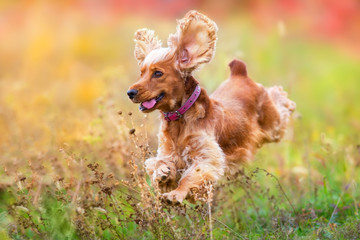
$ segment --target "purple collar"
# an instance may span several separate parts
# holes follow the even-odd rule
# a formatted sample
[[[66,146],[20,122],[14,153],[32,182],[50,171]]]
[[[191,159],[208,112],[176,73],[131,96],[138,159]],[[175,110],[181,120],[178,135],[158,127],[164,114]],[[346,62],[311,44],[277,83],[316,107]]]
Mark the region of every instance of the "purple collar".
[[[163,112],[164,116],[165,116],[165,120],[169,121],[173,121],[177,120],[182,116],[183,116],[188,109],[193,105],[199,96],[201,92],[201,89],[199,85],[197,85],[194,91],[187,101],[186,101],[184,105],[180,107],[177,111],[173,112]]]

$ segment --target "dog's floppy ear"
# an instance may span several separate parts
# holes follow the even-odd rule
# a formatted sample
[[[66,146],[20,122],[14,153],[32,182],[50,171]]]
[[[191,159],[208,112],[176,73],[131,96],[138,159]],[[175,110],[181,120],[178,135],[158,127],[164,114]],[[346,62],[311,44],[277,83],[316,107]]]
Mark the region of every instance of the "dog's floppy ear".
[[[153,30],[148,30],[150,29],[143,28],[143,29],[136,30],[134,38],[135,44],[134,54],[136,59],[137,60],[139,65],[141,65],[145,58],[152,50],[157,49],[161,47],[161,42],[155,35]]]
[[[216,35],[217,31],[217,27],[214,22],[204,15],[196,11],[192,10],[186,14],[184,18],[178,21],[177,29],[176,33],[169,36],[168,43],[169,47],[176,49],[177,58],[180,71],[186,75],[190,74],[194,70],[201,64],[209,62],[212,58],[214,54],[217,37]]]

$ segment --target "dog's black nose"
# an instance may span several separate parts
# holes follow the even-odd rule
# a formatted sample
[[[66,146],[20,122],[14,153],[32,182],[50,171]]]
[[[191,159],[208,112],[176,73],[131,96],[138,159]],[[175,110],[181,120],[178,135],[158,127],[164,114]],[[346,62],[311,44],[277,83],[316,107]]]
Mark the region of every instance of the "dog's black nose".
[[[127,95],[128,95],[130,99],[132,99],[137,95],[138,91],[136,89],[132,89],[128,91],[127,90]]]

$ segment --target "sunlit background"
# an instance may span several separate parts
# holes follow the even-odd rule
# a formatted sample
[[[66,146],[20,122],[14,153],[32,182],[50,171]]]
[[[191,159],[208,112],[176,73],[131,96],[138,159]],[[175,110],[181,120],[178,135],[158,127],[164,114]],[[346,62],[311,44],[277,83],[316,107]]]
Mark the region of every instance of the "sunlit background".
[[[135,128],[137,136],[148,138],[152,151],[157,148],[158,113],[154,112],[145,117],[127,98],[126,90],[139,77],[139,70],[133,55],[134,46],[133,37],[137,29],[146,27],[155,30],[165,46],[168,35],[176,30],[176,19],[181,19],[188,10],[196,9],[217,22],[219,30],[215,58],[194,75],[210,94],[229,74],[228,63],[235,57],[247,63],[249,77],[265,86],[282,85],[289,94],[289,98],[297,103],[297,109],[287,135],[281,143],[264,146],[259,152],[251,168],[258,166],[276,175],[284,185],[296,208],[301,209],[309,201],[317,212],[316,206],[327,206],[327,212],[318,213],[328,219],[339,196],[343,196],[346,201],[340,202],[345,218],[347,214],[359,216],[360,134],[360,2],[356,0],[248,0],[244,1],[228,0],[217,1],[193,0],[81,0],[77,1],[17,0],[0,0],[0,191],[20,180],[24,174],[34,183],[53,183],[54,179],[64,177],[74,184],[81,177],[71,163],[75,158],[64,155],[64,151],[87,161],[100,163],[107,172],[114,172],[117,179],[126,178],[128,173],[127,161],[129,145],[134,144],[128,136],[129,129]],[[233,195],[234,201],[221,203],[220,207],[232,206],[238,195]],[[228,220],[228,224],[240,231],[241,227]],[[0,210],[4,211],[6,203],[0,203]],[[259,183],[266,185],[267,181],[263,179]]]
[[[87,1],[25,1],[1,0],[0,6],[0,161],[3,166],[18,165],[38,156],[49,157],[66,143],[101,141],[106,128],[102,127],[101,114],[115,114],[120,110],[127,114],[130,110],[136,123],[144,116],[137,110],[138,106],[127,100],[126,91],[129,85],[137,79],[139,71],[133,55],[133,34],[137,29],[145,27],[155,30],[166,46],[167,35],[175,31],[176,23],[188,10],[197,9],[216,21],[220,30],[216,53],[212,62],[196,73],[197,79],[211,92],[228,76],[229,72],[227,65],[232,58],[239,58],[247,63],[249,75],[255,80],[267,86],[281,83],[298,106],[295,116],[295,133],[301,136],[299,141],[313,140],[319,141],[321,134],[345,141],[352,136],[359,140],[360,114],[359,78],[360,74],[360,19],[359,2],[355,0],[333,0],[305,1],[287,0],[267,1],[263,0],[251,1],[189,1],[154,0],[133,1],[129,0]],[[149,116],[149,134],[153,137],[157,129],[157,112]],[[152,141],[152,146],[156,148],[156,141]]]
[[[181,18],[188,10],[197,9],[216,21],[219,27],[219,37],[215,59],[195,75],[210,92],[228,75],[227,63],[234,57],[242,59],[247,63],[250,75],[253,79],[266,85],[283,84],[298,105],[298,113],[312,124],[310,129],[317,136],[319,132],[348,133],[359,131],[359,92],[360,24],[359,2],[355,0],[337,0],[301,1],[292,0],[262,1],[210,1],[198,0],[194,1],[152,0],[133,1],[129,0],[87,1],[25,1],[1,0],[0,6],[0,140],[1,162],[13,161],[13,157],[44,152],[65,142],[81,140],[88,132],[89,124],[98,108],[99,101],[112,101],[116,110],[132,110],[137,117],[141,116],[136,106],[129,103],[125,93],[128,86],[137,79],[138,71],[133,55],[133,34],[139,28],[147,27],[156,30],[165,45],[168,34],[175,31],[176,19]]]

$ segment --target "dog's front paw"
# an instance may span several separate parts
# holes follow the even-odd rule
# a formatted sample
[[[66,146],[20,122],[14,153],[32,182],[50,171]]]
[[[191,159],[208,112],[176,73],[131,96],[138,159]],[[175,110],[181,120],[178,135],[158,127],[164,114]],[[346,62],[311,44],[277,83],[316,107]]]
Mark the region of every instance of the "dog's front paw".
[[[168,193],[164,193],[163,196],[164,200],[168,203],[170,204],[173,203],[178,204],[182,203],[182,202],[186,197],[188,193],[187,191],[174,190]]]
[[[157,168],[154,173],[154,181],[160,185],[166,183],[169,179],[171,174],[171,170],[170,167],[164,164],[163,164],[158,167]]]

